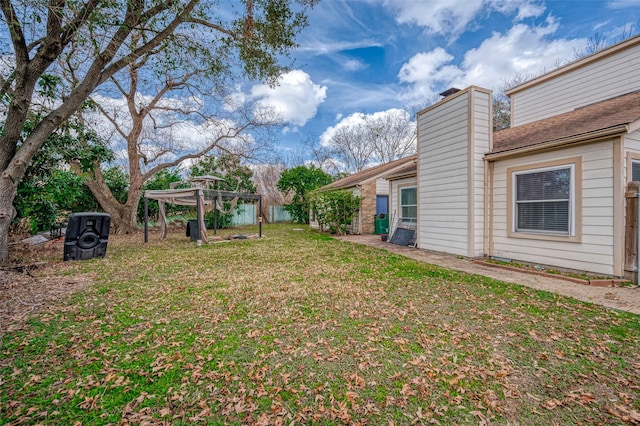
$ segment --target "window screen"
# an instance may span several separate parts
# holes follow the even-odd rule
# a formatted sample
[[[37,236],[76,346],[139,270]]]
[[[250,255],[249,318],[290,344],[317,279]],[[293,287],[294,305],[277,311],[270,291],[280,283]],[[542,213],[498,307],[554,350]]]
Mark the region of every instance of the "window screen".
[[[515,178],[516,182],[516,231],[527,231],[569,234],[571,230],[571,177],[572,167],[544,170],[517,174]]]

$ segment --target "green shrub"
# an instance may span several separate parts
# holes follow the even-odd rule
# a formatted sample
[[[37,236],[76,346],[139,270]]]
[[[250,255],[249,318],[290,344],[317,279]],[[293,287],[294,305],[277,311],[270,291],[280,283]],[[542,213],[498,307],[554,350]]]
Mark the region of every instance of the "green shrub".
[[[311,202],[311,206],[319,225],[322,230],[326,229],[330,232],[342,235],[346,232],[346,228],[352,223],[353,216],[358,212],[362,198],[347,190],[335,190],[322,192],[316,191],[312,192],[310,198]]]

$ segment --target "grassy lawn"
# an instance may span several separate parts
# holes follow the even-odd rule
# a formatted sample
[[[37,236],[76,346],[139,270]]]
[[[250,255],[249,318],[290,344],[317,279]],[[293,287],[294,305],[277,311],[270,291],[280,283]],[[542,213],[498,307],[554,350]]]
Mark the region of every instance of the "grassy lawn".
[[[297,226],[265,226],[264,237],[196,247],[181,231],[161,242],[156,235],[144,246],[141,235],[126,239],[111,238],[107,258],[62,264],[59,273],[95,276],[95,286],[32,318],[23,331],[3,334],[0,341],[0,424],[260,424],[285,424],[639,424],[640,418],[640,317],[482,277],[453,272],[372,248],[338,241]]]

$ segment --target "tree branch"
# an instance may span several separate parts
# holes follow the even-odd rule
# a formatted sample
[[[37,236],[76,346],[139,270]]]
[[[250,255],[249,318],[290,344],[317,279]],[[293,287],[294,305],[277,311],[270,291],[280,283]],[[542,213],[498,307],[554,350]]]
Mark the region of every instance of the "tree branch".
[[[202,19],[193,17],[190,17],[184,21],[190,23],[195,23],[203,26],[207,28],[213,29],[221,33],[231,36],[234,40],[238,40],[237,34],[232,31],[225,28],[221,26],[207,21]]]
[[[2,11],[9,30],[11,41],[13,46],[16,59],[16,69],[19,66],[25,66],[29,59],[28,56],[28,51],[24,34],[20,25],[17,15],[11,1],[6,1],[0,2],[0,7]]]
[[[184,22],[199,2],[199,0],[190,0],[180,14],[177,15],[166,27],[150,40],[144,44],[105,68],[101,74],[101,78],[99,84],[105,81],[128,64],[149,53],[157,47],[172,34],[179,25]],[[161,2],[153,8],[139,16],[139,22],[146,22],[153,17],[175,3],[174,1],[169,1],[167,5]],[[113,55],[110,55],[111,59],[124,40],[123,36],[129,33],[124,34],[125,25],[123,24],[116,35],[112,38],[112,42],[105,48],[104,53],[110,52],[113,48]]]

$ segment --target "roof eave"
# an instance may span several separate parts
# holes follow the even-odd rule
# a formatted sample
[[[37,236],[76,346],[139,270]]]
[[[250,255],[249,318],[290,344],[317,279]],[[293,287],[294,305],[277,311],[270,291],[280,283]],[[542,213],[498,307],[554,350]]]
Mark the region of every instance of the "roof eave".
[[[640,118],[628,124],[628,132],[631,133],[640,130]]]
[[[391,181],[392,180],[398,180],[417,176],[417,171],[411,171],[413,172],[409,172],[398,174],[393,174],[386,176],[384,176],[384,179]]]
[[[357,184],[350,185],[346,186],[333,186],[330,184],[325,186],[324,186],[315,190],[318,192],[324,192],[336,190],[344,190],[354,188],[359,185]]]
[[[537,144],[505,151],[485,154],[484,158],[489,161],[501,160],[512,157],[516,157],[526,155],[534,152],[538,152],[577,144],[594,142],[600,140],[627,133],[629,132],[629,126],[627,123],[591,132],[553,140]]]
[[[394,173],[403,167],[410,161],[416,162],[415,154],[398,160],[392,161],[399,163],[388,170],[374,174],[360,180],[356,180],[346,185],[335,184],[341,182],[339,180],[326,185],[318,189],[319,192],[342,189],[353,189],[381,178],[385,178],[385,175]],[[355,175],[353,175],[343,179],[350,179]]]

